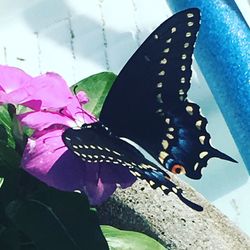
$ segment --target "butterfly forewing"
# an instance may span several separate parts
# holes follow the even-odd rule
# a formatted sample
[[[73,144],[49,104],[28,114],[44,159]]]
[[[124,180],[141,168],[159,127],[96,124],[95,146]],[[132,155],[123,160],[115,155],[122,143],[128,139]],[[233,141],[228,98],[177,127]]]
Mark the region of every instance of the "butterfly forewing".
[[[164,166],[170,170],[177,165],[183,166],[188,177],[197,179],[201,177],[201,168],[207,165],[207,160],[212,157],[218,157],[233,161],[233,159],[213,148],[209,143],[210,136],[206,130],[206,120],[200,113],[199,106],[190,102],[187,98],[187,92],[190,87],[191,68],[194,46],[200,25],[200,10],[193,8],[178,13],[160,25],[145,41],[130,59],[117,77],[106,99],[99,119],[106,125],[111,128],[115,134],[122,137],[126,137],[140,145],[150,153]]]

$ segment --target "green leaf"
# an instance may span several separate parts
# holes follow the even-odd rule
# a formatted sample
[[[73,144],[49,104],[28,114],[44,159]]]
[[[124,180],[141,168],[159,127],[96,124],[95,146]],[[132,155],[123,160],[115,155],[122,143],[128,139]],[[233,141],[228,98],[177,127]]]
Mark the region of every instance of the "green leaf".
[[[57,216],[50,208],[43,204],[37,201],[29,200],[24,201],[14,201],[9,204],[6,210],[8,216],[18,229],[22,231],[33,241],[36,246],[38,250],[45,250],[52,249],[69,250],[69,249],[76,250],[80,250],[80,249],[68,233],[64,226],[60,220]]]
[[[135,250],[133,249],[140,250],[165,250],[165,247],[164,247],[155,240],[146,235],[137,232],[120,230],[110,226],[101,226],[102,230],[110,248],[110,250]]]
[[[0,177],[0,189],[2,187],[4,180],[5,179]]]
[[[7,250],[19,250],[19,238],[18,231],[13,227],[6,227],[2,226],[2,231],[0,234],[0,249]]]
[[[85,108],[97,117],[99,117],[103,104],[108,93],[116,77],[117,76],[113,73],[109,72],[103,72],[91,76],[82,80],[75,85],[71,86],[72,91],[76,85],[78,86],[76,90],[78,91],[83,90],[88,96],[90,100],[84,107]]]
[[[45,191],[36,194],[31,197],[44,204],[52,210],[60,220],[71,237],[81,249],[100,249],[104,250],[109,248],[100,228],[97,217],[95,212],[90,211],[89,203],[86,197],[81,194],[74,192],[62,192],[52,188]]]
[[[2,176],[1,173],[2,170],[3,172],[3,168],[15,168],[19,166],[20,165],[21,157],[13,148],[0,144],[0,176]]]
[[[6,132],[8,136],[8,146],[14,148],[15,146],[15,144],[12,132],[12,121],[6,105],[0,105],[0,124],[4,127]]]
[[[7,145],[8,143],[8,134],[5,127],[3,126],[5,125],[0,124],[0,143],[3,145]]]
[[[29,108],[21,105],[17,105],[16,110],[16,114],[19,115],[25,113],[30,112],[33,110]],[[26,126],[22,126],[23,131],[24,135],[25,135],[29,137],[33,134],[33,130]]]
[[[13,200],[17,198],[21,189],[19,185],[20,175],[20,170],[18,169],[14,169],[0,168],[0,175],[4,176],[4,180],[1,186],[0,191],[0,201],[5,205],[6,205]],[[0,179],[3,180],[3,178]]]
[[[8,217],[16,227],[26,235],[35,245],[40,250],[55,249],[66,250],[97,249],[108,250],[108,246],[100,228],[95,212],[90,211],[88,200],[83,195],[76,193],[59,191],[54,189],[45,187],[45,188],[30,196],[24,200],[16,200],[12,202],[7,206],[6,213]]]

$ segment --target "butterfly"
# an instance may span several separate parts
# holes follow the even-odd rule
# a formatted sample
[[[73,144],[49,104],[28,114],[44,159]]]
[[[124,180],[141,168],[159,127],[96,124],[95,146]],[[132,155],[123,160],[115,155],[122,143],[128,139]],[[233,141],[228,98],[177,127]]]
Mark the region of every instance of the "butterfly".
[[[207,119],[201,115],[199,106],[188,99],[187,94],[190,87],[192,57],[196,39],[200,25],[200,10],[193,8],[178,12],[155,29],[129,60],[119,74],[105,100],[98,122],[91,124],[84,124],[80,130],[68,129],[64,132],[62,137],[65,144],[68,148],[84,161],[96,163],[109,163],[128,168],[133,175],[140,179],[147,181],[152,188],[159,188],[166,194],[171,192],[177,195],[181,201],[197,211],[202,211],[202,207],[185,198],[181,189],[172,181],[168,171],[177,174],[184,174],[189,177],[195,179],[201,178],[201,169],[207,166],[207,162],[210,158],[215,157],[234,162],[235,160],[211,146],[209,134],[206,130]],[[138,144],[153,156],[160,164],[155,164],[147,159],[138,149],[132,146],[124,137]]]

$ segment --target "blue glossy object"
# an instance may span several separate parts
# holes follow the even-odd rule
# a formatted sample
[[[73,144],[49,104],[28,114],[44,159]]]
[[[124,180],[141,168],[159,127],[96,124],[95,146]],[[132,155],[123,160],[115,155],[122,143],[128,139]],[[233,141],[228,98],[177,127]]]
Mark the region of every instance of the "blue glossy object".
[[[167,2],[174,12],[193,7],[200,8],[202,16],[202,22],[195,52],[195,56],[200,67],[219,106],[222,112],[236,143],[249,172],[250,172],[250,33],[249,28],[241,14],[237,6],[233,0],[179,0],[168,0]]]

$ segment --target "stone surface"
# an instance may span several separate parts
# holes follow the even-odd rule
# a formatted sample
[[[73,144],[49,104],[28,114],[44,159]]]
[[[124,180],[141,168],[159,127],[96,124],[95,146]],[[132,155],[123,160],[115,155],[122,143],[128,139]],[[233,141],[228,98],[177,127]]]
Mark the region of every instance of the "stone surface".
[[[185,190],[185,196],[195,202],[203,206],[204,210],[201,212],[197,212],[188,207],[184,204],[173,194],[165,195],[159,190],[153,190],[143,181],[138,181],[131,187],[125,190],[118,189],[110,199],[99,208],[100,219],[102,224],[109,224],[122,229],[138,231],[145,233],[159,241],[168,249],[176,249],[180,250],[188,249],[195,250],[199,249],[224,250],[250,250],[250,238],[242,232],[225,216],[220,212],[203,197],[188,185],[178,179],[179,186]]]

